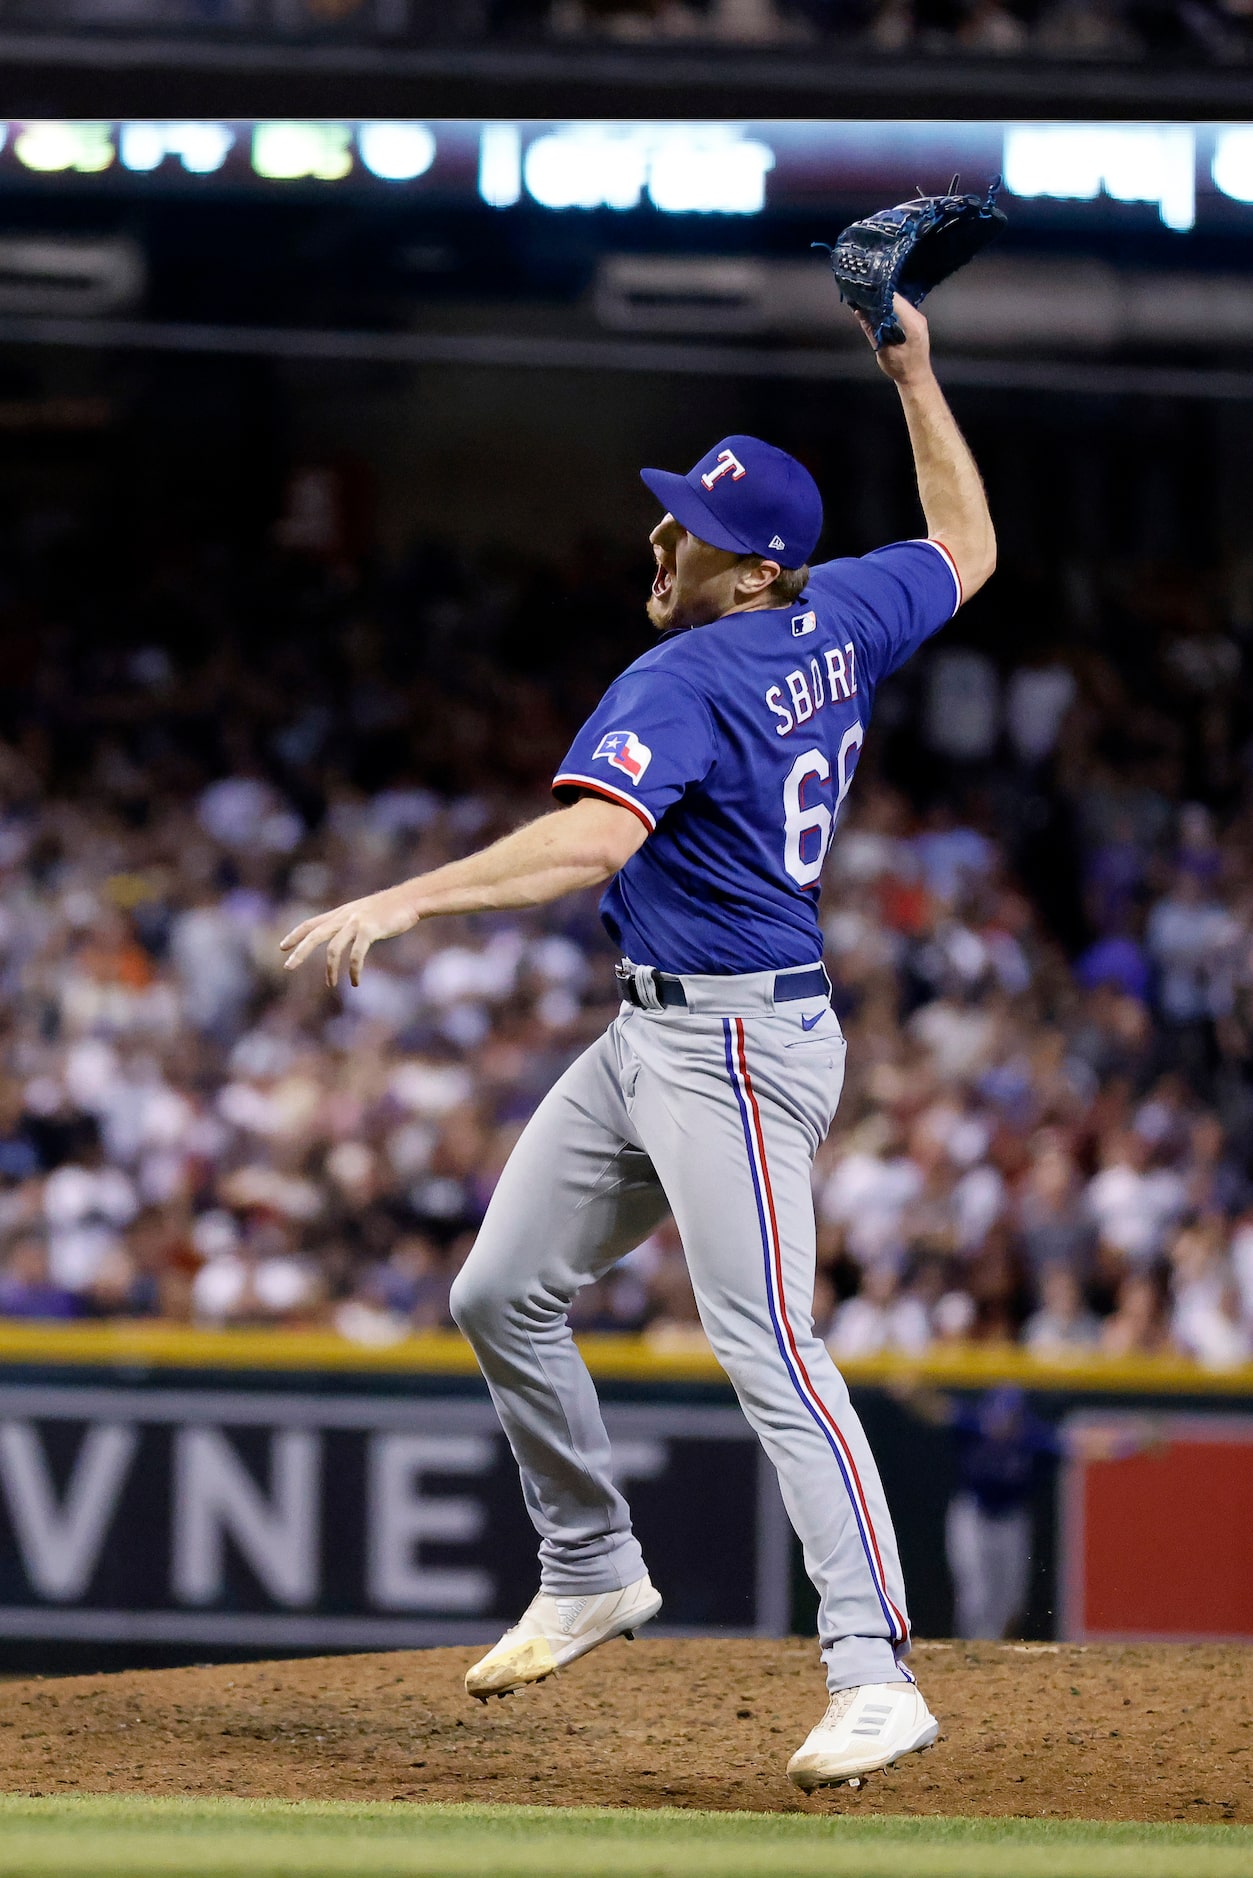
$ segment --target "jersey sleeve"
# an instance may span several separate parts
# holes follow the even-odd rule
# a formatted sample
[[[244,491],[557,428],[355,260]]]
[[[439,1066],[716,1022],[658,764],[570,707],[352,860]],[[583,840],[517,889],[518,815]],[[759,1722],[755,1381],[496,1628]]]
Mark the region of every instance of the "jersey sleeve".
[[[683,679],[661,671],[628,671],[610,686],[596,710],[579,731],[552,784],[554,795],[568,803],[584,793],[596,794],[629,808],[651,832],[667,809],[708,774],[715,758],[716,740],[710,712],[698,692]]]
[[[860,656],[866,676],[873,684],[894,672],[921,645],[952,618],[963,599],[960,576],[950,553],[938,540],[920,539],[892,544],[860,558],[841,559],[814,568],[809,587],[849,605],[860,625]]]

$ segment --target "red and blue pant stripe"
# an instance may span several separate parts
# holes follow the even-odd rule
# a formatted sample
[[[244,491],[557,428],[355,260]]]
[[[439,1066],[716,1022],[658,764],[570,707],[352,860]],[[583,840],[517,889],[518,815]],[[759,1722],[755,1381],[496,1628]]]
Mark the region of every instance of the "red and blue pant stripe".
[[[781,1241],[759,1106],[748,1067],[744,1023],[739,1017],[723,1019],[727,1072],[738,1103],[762,1240],[766,1296],[778,1352],[793,1388],[829,1446],[848,1497],[869,1573],[894,1646],[908,1639],[908,1624],[889,1596],[878,1542],[855,1460],[836,1419],[813,1384],[799,1350],[788,1315],[784,1285]]]

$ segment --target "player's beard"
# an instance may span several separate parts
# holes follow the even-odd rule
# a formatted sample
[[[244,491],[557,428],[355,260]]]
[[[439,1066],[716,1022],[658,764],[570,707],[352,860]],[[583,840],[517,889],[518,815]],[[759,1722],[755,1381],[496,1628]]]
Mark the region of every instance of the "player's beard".
[[[659,565],[646,609],[651,624],[659,632],[687,629],[706,624],[720,616],[718,606],[698,591],[689,594],[682,586],[676,573]]]

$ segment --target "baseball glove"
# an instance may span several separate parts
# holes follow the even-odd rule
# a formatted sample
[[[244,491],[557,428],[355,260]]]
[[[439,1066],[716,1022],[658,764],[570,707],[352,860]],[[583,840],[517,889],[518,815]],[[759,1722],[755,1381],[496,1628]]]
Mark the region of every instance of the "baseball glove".
[[[893,313],[893,295],[898,292],[917,307],[929,292],[982,249],[1008,219],[993,203],[1002,179],[997,176],[984,197],[955,194],[959,179],[955,176],[949,194],[919,198],[873,214],[843,230],[835,244],[813,243],[827,250],[841,299],[863,314],[870,324],[875,347],[903,343],[904,334]]]

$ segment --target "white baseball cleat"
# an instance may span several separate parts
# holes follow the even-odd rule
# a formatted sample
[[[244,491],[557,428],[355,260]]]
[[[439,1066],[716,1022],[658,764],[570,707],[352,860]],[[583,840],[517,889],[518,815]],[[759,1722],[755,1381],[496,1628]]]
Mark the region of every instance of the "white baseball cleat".
[[[855,1781],[909,1753],[931,1746],[937,1738],[940,1728],[915,1685],[905,1682],[865,1685],[840,1691],[832,1696],[825,1715],[790,1760],[786,1773],[791,1781],[807,1793],[818,1787]]]
[[[544,1678],[619,1634],[632,1638],[635,1628],[655,1617],[661,1607],[661,1598],[646,1575],[625,1589],[583,1597],[562,1597],[538,1593],[517,1625],[508,1630],[496,1645],[465,1674],[466,1693],[480,1699],[504,1694]]]

